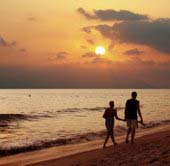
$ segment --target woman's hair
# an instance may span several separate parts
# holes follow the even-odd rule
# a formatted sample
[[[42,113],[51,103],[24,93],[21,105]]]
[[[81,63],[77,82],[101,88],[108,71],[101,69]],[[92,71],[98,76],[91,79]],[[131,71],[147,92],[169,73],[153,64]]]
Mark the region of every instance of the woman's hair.
[[[114,107],[114,101],[111,101],[110,100],[109,105]]]

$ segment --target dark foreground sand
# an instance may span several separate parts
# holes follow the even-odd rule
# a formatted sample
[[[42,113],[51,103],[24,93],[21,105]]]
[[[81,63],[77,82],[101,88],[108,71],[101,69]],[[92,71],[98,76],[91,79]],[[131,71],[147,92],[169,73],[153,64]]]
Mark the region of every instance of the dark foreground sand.
[[[137,133],[137,137],[133,145],[124,143],[125,136],[116,137],[117,142],[120,143],[116,147],[110,146],[105,149],[100,148],[102,147],[103,140],[98,140],[90,142],[64,146],[50,148],[31,152],[22,153],[10,156],[0,158],[0,166],[69,166],[113,166],[122,165],[133,166],[154,165],[152,166],[161,165],[159,166],[166,165],[170,165],[170,125],[166,125],[168,126],[163,126],[158,128],[145,130],[147,131]]]
[[[147,135],[136,139],[135,144],[132,145],[130,144],[121,143],[115,147],[111,146],[105,149],[92,150],[88,152],[85,152],[58,159],[53,159],[51,160],[29,165],[30,166],[68,166],[66,165],[75,166],[97,166],[95,165],[103,166],[124,165],[134,166],[143,165],[170,165],[170,130],[165,130],[167,131],[163,131],[152,134]]]

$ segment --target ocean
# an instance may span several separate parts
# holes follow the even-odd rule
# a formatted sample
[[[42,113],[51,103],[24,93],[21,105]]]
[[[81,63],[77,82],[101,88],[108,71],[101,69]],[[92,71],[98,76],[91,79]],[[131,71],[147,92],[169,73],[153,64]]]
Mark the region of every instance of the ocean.
[[[127,98],[129,100],[132,91],[137,91],[143,117],[146,126],[139,126],[139,130],[142,132],[147,128],[153,128],[162,125],[170,124],[170,89],[164,89],[156,90],[150,89],[1,89],[0,92],[0,155],[7,155],[25,151],[33,150],[56,146],[63,146],[67,144],[74,144],[103,138],[105,133],[104,119],[101,117],[110,100],[115,100],[115,107],[117,108],[119,117],[124,118],[124,109]],[[125,134],[126,130],[126,123],[121,121],[115,120],[115,135],[117,136]]]

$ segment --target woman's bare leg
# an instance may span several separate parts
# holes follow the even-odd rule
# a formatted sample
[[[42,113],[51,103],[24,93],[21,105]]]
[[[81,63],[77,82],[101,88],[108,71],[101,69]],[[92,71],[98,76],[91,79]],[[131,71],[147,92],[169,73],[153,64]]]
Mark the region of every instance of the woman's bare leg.
[[[104,142],[103,147],[104,148],[105,148],[107,143],[110,136],[108,133],[107,135]]]
[[[118,145],[117,144],[115,141],[114,137],[114,133],[112,133],[111,136],[112,141],[114,145]]]

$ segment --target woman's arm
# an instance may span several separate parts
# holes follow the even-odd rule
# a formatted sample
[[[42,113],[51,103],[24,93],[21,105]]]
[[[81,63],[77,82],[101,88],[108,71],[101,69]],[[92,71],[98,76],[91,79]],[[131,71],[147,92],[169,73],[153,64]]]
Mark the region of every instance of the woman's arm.
[[[126,122],[127,119],[127,105],[128,101],[126,101],[126,103],[124,113],[124,118]]]
[[[123,119],[119,118],[117,114],[117,110],[115,110],[115,117],[117,120],[126,121]]]
[[[107,107],[103,115],[103,119],[104,117],[106,120],[107,116]]]
[[[143,119],[140,108],[140,104],[138,102],[137,108],[138,114],[141,120],[140,122],[143,123]]]

